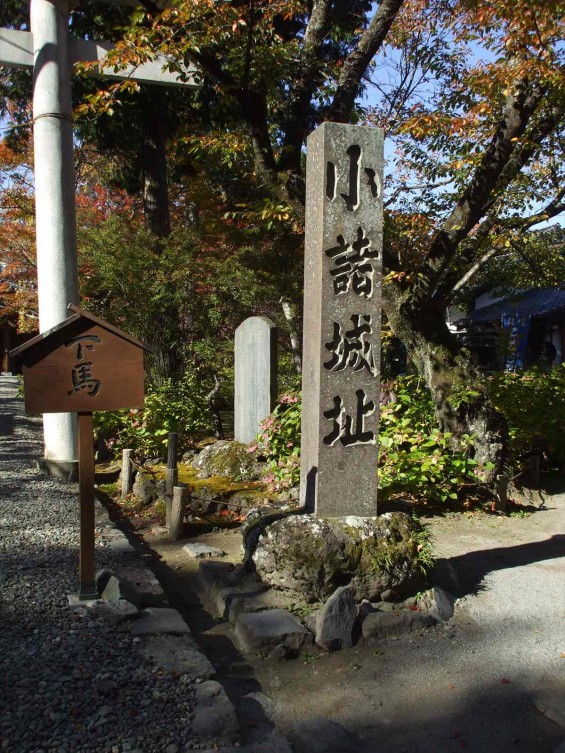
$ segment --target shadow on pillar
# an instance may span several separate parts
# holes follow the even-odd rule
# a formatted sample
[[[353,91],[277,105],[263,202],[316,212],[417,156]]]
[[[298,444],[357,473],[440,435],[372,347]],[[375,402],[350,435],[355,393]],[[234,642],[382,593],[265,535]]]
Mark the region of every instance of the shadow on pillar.
[[[308,513],[314,513],[316,505],[316,479],[318,470],[316,466],[313,466],[309,471],[306,478],[306,489],[304,503],[305,511]]]

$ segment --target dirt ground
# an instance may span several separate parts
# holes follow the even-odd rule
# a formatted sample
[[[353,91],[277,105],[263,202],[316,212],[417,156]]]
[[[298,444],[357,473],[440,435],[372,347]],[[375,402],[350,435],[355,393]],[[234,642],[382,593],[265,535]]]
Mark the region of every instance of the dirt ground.
[[[242,657],[234,646],[231,626],[210,616],[201,606],[194,589],[198,564],[181,550],[186,541],[197,540],[225,550],[228,561],[241,562],[241,534],[236,530],[206,532],[170,544],[161,532],[137,535],[138,545],[164,585],[174,606],[182,610],[199,644],[217,669],[218,677],[234,701],[251,738],[260,739],[269,726],[255,699],[284,733],[297,721],[320,715],[337,722],[362,737],[366,750],[382,753],[454,753],[463,749],[477,753],[550,753],[565,737],[565,728],[549,717],[565,722],[565,573],[562,559],[565,552],[565,493],[565,480],[553,480],[543,508],[506,518],[483,513],[446,515],[423,520],[430,530],[440,569],[453,566],[459,580],[455,619],[423,633],[382,640],[378,645],[364,646],[359,640],[353,648],[329,654],[313,652],[280,664],[256,657]]]

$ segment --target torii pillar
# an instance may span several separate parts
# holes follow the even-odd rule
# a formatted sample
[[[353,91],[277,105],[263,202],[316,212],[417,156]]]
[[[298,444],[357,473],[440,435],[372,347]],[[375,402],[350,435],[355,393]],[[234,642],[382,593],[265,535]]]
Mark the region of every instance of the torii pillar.
[[[68,33],[69,13],[75,0],[30,0],[31,33],[0,28],[0,65],[33,69],[33,111],[37,265],[40,333],[49,330],[67,318],[67,305],[78,302],[78,278],[71,86],[72,64],[80,61],[99,62],[99,69],[96,75],[121,80],[127,79],[167,86],[179,86],[195,89],[201,86],[195,68],[183,68],[182,75],[164,69],[166,61],[161,56],[140,65],[117,69],[103,64],[106,53],[114,46],[110,43],[70,38]],[[44,433],[45,455],[41,463],[50,473],[68,479],[77,475],[76,415],[67,413],[44,414]],[[110,4],[136,6],[136,0],[101,0]]]
[[[66,319],[68,303],[79,303],[76,224],[70,56],[68,49],[68,28],[69,8],[66,0],[31,0],[30,17],[34,56],[33,91],[33,127],[38,294],[40,332],[44,332]],[[76,413],[47,413],[43,415],[44,435],[44,463],[50,473],[66,476],[76,475],[77,461]]]

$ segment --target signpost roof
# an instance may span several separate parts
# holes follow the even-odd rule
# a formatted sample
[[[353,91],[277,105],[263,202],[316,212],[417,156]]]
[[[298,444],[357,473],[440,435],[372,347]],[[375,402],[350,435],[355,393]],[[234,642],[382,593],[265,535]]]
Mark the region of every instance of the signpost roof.
[[[130,343],[148,352],[155,352],[155,349],[104,320],[87,311],[80,308],[74,304],[69,304],[68,309],[74,313],[62,322],[48,330],[38,335],[16,348],[9,353],[11,357],[19,356],[23,353],[32,349],[56,333],[59,332],[82,318],[86,319]]]

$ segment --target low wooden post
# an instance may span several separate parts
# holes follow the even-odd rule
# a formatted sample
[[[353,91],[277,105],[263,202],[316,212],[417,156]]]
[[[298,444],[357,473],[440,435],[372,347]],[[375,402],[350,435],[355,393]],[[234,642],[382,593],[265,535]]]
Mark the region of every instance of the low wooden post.
[[[95,471],[94,454],[93,416],[91,412],[78,412],[79,484],[80,506],[80,516],[79,589],[79,598],[84,600],[98,598],[95,582],[95,521],[94,498],[94,477]]]
[[[508,497],[508,488],[510,481],[510,477],[504,473],[496,476],[495,503],[495,510],[501,512],[506,512]]]
[[[132,489],[133,483],[133,472],[132,459],[133,449],[124,449],[122,453],[121,489],[121,497],[124,498],[129,494]]]
[[[165,491],[167,496],[172,497],[173,493],[173,488],[177,485],[178,481],[177,452],[177,447],[178,435],[174,432],[170,432],[168,435],[168,450],[167,459],[166,478],[165,482],[166,484]]]
[[[174,486],[172,499],[170,502],[170,519],[168,524],[170,541],[176,541],[182,536],[184,523],[184,517],[186,498],[186,487]]]
[[[538,455],[530,456],[528,463],[529,469],[530,482],[533,489],[539,489],[541,484],[540,467],[540,458]]]

